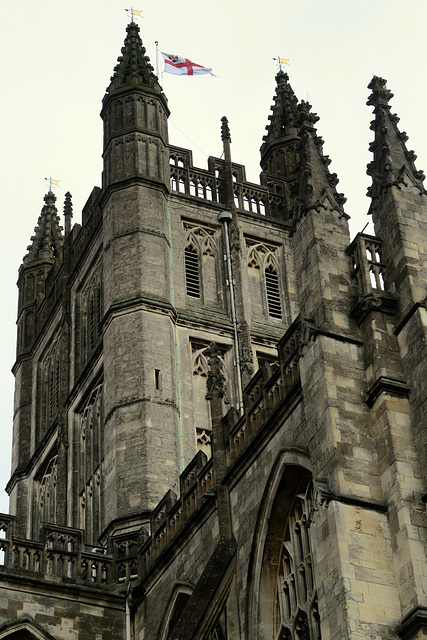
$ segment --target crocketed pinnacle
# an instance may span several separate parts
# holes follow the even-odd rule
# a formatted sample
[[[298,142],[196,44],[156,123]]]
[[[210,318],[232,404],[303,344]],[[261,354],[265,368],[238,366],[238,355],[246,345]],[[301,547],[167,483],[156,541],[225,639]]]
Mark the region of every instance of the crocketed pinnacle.
[[[231,142],[231,138],[229,126],[227,117],[223,116],[221,119],[221,138],[223,141],[227,139]]]
[[[127,34],[124,44],[121,50],[122,55],[118,59],[118,63],[114,69],[110,84],[106,91],[109,95],[129,87],[142,86],[150,88],[157,93],[161,93],[161,89],[154,71],[146,52],[145,48],[139,35],[140,28],[136,23],[132,22],[126,28]]]
[[[298,132],[299,144],[299,160],[298,173],[294,189],[295,197],[293,216],[294,220],[298,220],[310,209],[323,206],[327,198],[330,204],[345,216],[343,208],[346,199],[342,193],[338,193],[336,189],[339,179],[335,173],[330,173],[328,167],[331,161],[329,157],[323,154],[323,139],[317,135],[315,125],[319,118],[316,114],[311,112],[311,105],[305,100],[298,104],[297,110],[299,117],[299,128]]]
[[[268,117],[270,123],[266,126],[267,134],[262,138],[266,144],[271,143],[284,136],[296,133],[295,128],[297,127],[299,118],[297,107],[298,101],[289,82],[289,76],[281,70],[276,76],[276,92],[273,99],[274,103],[271,108],[272,113]]]
[[[372,199],[370,214],[374,211],[378,199],[381,192],[392,185],[399,186],[410,181],[424,193],[423,181],[425,177],[423,172],[416,169],[414,162],[416,158],[414,151],[408,151],[405,143],[408,138],[405,132],[400,132],[397,125],[399,121],[397,114],[391,114],[389,102],[393,96],[391,92],[386,86],[386,79],[374,76],[368,87],[372,92],[366,104],[373,106],[375,118],[371,123],[371,128],[375,134],[375,139],[369,146],[374,155],[374,160],[368,164],[367,172],[372,178],[372,185],[368,190],[368,194]]]
[[[56,198],[51,190],[44,197],[45,204],[42,209],[35,229],[35,233],[31,238],[31,244],[27,247],[28,253],[24,258],[24,264],[38,260],[52,260],[60,255],[59,251],[64,242],[62,234],[62,229],[56,206],[55,205]]]

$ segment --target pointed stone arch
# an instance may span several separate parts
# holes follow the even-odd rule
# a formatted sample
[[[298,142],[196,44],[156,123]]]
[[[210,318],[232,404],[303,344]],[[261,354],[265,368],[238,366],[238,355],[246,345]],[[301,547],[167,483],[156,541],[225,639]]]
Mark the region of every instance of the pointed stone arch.
[[[206,305],[217,306],[223,298],[219,291],[221,279],[220,276],[220,266],[218,242],[216,236],[217,230],[213,228],[205,227],[188,222],[184,222],[185,240],[185,252],[184,256],[185,268],[186,294],[192,298],[200,299]]]
[[[6,624],[0,627],[0,640],[55,640],[53,636],[42,628],[28,617],[24,617]]]
[[[166,612],[158,634],[158,640],[167,640],[169,639],[179,617],[190,597],[193,591],[193,585],[186,583],[179,583],[175,585],[166,607]]]
[[[279,248],[252,239],[246,238],[248,271],[250,295],[252,312],[254,318],[263,319],[266,317],[282,320],[284,316],[283,311],[282,293],[280,283],[280,267],[277,252]]]
[[[320,628],[319,617],[309,544],[309,530],[310,519],[307,513],[307,502],[305,498],[310,495],[312,483],[312,473],[310,461],[305,451],[298,448],[290,447],[281,451],[278,456],[269,477],[260,506],[249,562],[246,620],[249,636],[254,640],[275,640],[279,638],[297,640],[301,637],[319,640]],[[304,585],[304,572],[308,573],[308,566],[311,573],[307,578],[307,594]],[[305,528],[299,540],[297,532],[302,522]],[[300,636],[299,633],[305,629],[304,624],[312,635]],[[302,501],[305,506],[298,505],[298,500]],[[295,527],[290,534],[290,526]],[[283,611],[289,605],[289,611]],[[296,538],[288,541],[289,537]]]

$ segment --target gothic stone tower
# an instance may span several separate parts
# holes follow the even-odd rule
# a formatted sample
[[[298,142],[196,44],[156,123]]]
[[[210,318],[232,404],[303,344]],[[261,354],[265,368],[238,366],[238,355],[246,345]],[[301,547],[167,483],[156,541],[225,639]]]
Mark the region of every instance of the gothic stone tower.
[[[145,53],[137,25],[131,23],[102,106],[104,135],[102,188],[95,187],[82,212],[82,224],[72,224],[71,194],[66,194],[62,230],[53,194],[49,192],[20,270],[12,474],[8,487],[11,514],[0,517],[0,638],[49,639],[270,640],[427,639],[426,485],[427,203],[422,178],[388,105],[391,95],[381,78],[373,78],[369,103],[374,107],[371,209],[377,235],[358,234],[350,244],[344,196],[336,191],[337,175],[330,174],[310,104],[297,101],[286,74],[279,72],[273,106],[261,150],[261,184],[247,183],[244,166],[232,162],[228,119],[222,118],[223,159],[209,157],[207,170],[193,167],[191,151],[168,144],[168,104]]]

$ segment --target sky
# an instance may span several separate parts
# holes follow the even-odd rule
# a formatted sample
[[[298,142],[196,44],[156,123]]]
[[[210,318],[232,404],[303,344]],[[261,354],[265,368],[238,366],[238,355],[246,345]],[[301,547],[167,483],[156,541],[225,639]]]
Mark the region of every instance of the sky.
[[[156,39],[161,51],[182,55],[213,69],[216,76],[181,77],[165,74],[160,80],[170,105],[169,143],[193,150],[194,165],[207,169],[207,155],[221,156],[220,119],[226,114],[231,129],[233,161],[245,165],[247,181],[259,182],[259,151],[275,89],[276,57],[288,58],[290,82],[298,98],[309,101],[320,118],[316,128],[325,141],[324,153],[333,159],[329,169],[341,178],[337,189],[346,195],[352,237],[366,225],[369,201],[365,195],[371,179],[366,175],[366,164],[372,159],[367,146],[374,136],[369,128],[373,108],[365,106],[370,91],[366,88],[374,74],[386,78],[393,94],[392,111],[400,116],[399,128],[410,136],[406,146],[417,153],[417,168],[427,170],[427,128],[425,122],[427,91],[423,70],[427,56],[427,2],[421,0],[312,0],[216,0],[210,3],[190,0],[147,0],[144,5],[133,5],[144,14],[138,21],[146,51],[155,67]],[[2,61],[0,181],[0,208],[3,229],[0,254],[2,303],[0,342],[0,512],[8,512],[8,499],[3,489],[9,477],[13,405],[13,378],[11,371],[15,357],[16,287],[17,273],[39,215],[48,186],[44,178],[51,176],[61,182],[55,192],[60,215],[67,190],[73,194],[74,222],[81,222],[80,213],[94,185],[100,186],[102,141],[101,102],[124,40],[130,5],[118,0],[23,0],[7,3],[3,0],[0,10],[0,57]],[[371,223],[365,232],[374,233]]]

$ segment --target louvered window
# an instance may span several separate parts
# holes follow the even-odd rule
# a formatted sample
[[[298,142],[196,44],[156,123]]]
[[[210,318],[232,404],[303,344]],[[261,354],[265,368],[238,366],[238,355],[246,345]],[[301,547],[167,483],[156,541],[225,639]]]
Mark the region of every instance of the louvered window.
[[[282,318],[282,313],[280,297],[279,283],[278,274],[271,265],[266,268],[265,272],[266,290],[267,294],[268,312],[271,317]]]
[[[185,248],[185,265],[186,287],[187,295],[196,298],[200,298],[200,285],[199,262],[199,255],[197,250],[191,244]]]

